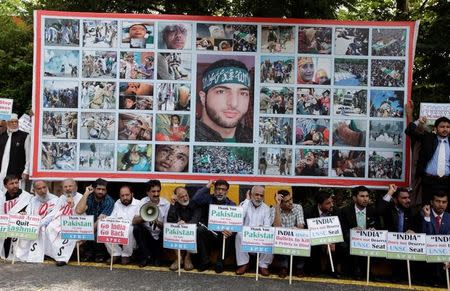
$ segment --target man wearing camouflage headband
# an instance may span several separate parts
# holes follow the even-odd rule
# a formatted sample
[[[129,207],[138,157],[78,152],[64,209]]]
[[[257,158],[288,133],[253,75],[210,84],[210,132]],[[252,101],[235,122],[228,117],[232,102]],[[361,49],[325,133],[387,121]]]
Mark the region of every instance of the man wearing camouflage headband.
[[[202,106],[201,118],[197,120],[196,126],[195,137],[196,141],[221,142],[227,142],[252,143],[252,129],[243,123],[243,119],[249,108],[251,93],[251,82],[250,75],[245,64],[239,61],[230,59],[224,59],[215,62],[208,67],[203,74],[201,88],[199,95]]]

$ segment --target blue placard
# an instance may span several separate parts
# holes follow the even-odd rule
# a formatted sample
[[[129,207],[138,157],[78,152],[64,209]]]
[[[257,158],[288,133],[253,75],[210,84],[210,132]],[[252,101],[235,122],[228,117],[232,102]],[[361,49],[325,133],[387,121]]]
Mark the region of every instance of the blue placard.
[[[261,246],[247,245],[242,245],[242,248],[241,248],[243,252],[263,253],[272,254],[272,246],[265,247]]]
[[[241,232],[243,228],[243,226],[241,225],[237,226],[218,224],[208,224],[208,229],[215,231],[225,231],[225,230],[233,232]]]
[[[78,240],[95,240],[94,234],[87,234],[69,233],[61,233],[61,239]]]
[[[164,241],[163,246],[165,248],[172,249],[176,249],[192,251],[196,251],[196,243],[182,243],[174,242]]]

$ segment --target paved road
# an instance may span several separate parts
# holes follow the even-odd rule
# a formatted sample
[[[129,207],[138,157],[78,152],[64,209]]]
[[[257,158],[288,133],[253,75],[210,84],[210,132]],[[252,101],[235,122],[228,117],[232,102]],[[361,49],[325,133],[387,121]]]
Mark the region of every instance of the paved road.
[[[176,273],[153,267],[142,269],[132,266],[124,268],[119,266],[111,271],[104,265],[91,264],[80,266],[71,265],[63,267],[56,267],[53,263],[33,264],[17,263],[13,265],[9,262],[0,261],[0,290],[62,290],[66,291],[95,290],[150,290],[154,291],[159,290],[210,290],[244,290],[248,291],[255,290],[281,290],[285,289],[300,290],[386,290],[387,285],[381,285],[368,287],[362,282],[358,285],[351,285],[349,281],[329,280],[319,279],[323,282],[313,282],[309,279],[301,280],[295,279],[290,287],[287,279],[281,281],[275,277],[271,278],[260,278],[257,283],[252,273],[242,277],[238,277],[229,272],[225,272],[224,275],[217,275],[210,271],[202,274],[193,272],[183,273],[178,277]]]

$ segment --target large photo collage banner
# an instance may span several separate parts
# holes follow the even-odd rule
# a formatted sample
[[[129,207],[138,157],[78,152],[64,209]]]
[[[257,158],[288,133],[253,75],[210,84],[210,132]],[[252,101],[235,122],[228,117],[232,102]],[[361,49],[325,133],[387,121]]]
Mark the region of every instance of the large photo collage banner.
[[[288,182],[294,184],[352,185],[366,181],[370,185],[385,185],[393,181],[407,183],[408,177],[409,151],[404,133],[405,123],[404,105],[410,97],[414,26],[414,22],[348,22],[309,20],[265,19],[113,14],[72,13],[37,11],[36,16],[36,33],[34,96],[35,124],[34,131],[33,176],[45,178],[65,177],[68,173],[77,178],[105,177],[146,179],[154,177],[187,181],[206,180],[213,176],[243,182]]]

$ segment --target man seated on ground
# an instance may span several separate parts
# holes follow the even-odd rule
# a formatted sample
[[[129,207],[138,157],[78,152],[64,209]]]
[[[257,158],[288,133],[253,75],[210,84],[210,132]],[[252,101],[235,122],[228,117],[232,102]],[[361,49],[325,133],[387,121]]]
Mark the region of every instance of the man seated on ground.
[[[273,218],[273,227],[295,228],[299,228],[303,229],[305,225],[303,211],[301,204],[294,204],[292,195],[286,190],[278,190],[275,196],[276,205],[271,208],[271,215]],[[280,267],[279,276],[280,278],[284,278],[288,275],[289,261],[289,256],[285,255],[275,255],[275,259]],[[295,255],[293,265],[296,273],[299,277],[303,276],[304,258],[296,256]]]
[[[264,226],[269,227],[272,225],[272,221],[270,213],[270,208],[263,202],[265,189],[263,186],[253,186],[251,190],[247,192],[246,199],[241,204],[244,214],[244,226],[255,226],[253,227]],[[235,241],[236,255],[236,259],[238,267],[236,271],[236,275],[243,275],[248,269],[249,265],[249,253],[241,251],[242,232],[237,232]],[[260,274],[264,276],[269,276],[270,274],[268,267],[271,263],[274,255],[268,254],[260,254],[259,269]]]
[[[99,177],[92,185],[87,187],[81,199],[76,207],[76,214],[80,215],[82,214],[93,215],[94,221],[94,233],[96,237],[98,221],[110,216],[114,207],[114,201],[107,193],[107,182]],[[95,262],[105,262],[106,251],[104,243],[98,243],[95,241],[86,241],[84,244],[84,254],[83,261],[89,261],[95,258]]]
[[[201,215],[201,208],[195,208],[190,200],[189,195],[185,187],[177,187],[174,191],[175,199],[175,203],[170,206],[167,217],[167,223],[175,223],[182,224],[186,223],[191,224],[196,224],[200,221]],[[191,253],[186,251],[182,251],[180,266],[184,265],[184,270],[189,271],[194,268],[191,259]],[[178,257],[172,264],[169,268],[172,272],[178,270]]]
[[[140,200],[134,198],[134,195],[130,185],[122,185],[119,191],[119,199],[115,202],[113,211],[110,217],[112,218],[125,219],[131,222],[136,214],[140,208]],[[106,247],[109,254],[113,256],[113,263],[118,263],[121,259],[121,264],[125,265],[130,263],[130,258],[132,255],[133,251],[136,247],[136,243],[135,239],[133,235],[133,225],[130,225],[128,237],[128,245],[106,244]],[[109,261],[110,264],[110,258]]]
[[[163,243],[161,231],[163,228],[163,223],[166,222],[168,210],[169,210],[170,204],[167,199],[160,197],[161,188],[161,184],[159,180],[149,180],[145,186],[147,197],[141,198],[141,203],[133,219],[133,233],[138,247],[139,257],[139,261],[138,263],[139,267],[145,267],[147,264],[150,257],[151,263],[156,266],[160,265],[159,260],[163,250]],[[159,212],[158,217],[152,222],[145,221],[140,215],[139,210],[145,203],[150,203],[159,208]]]
[[[221,256],[223,245],[223,237],[226,237],[225,246],[226,254],[230,254],[231,252],[234,239],[233,233],[228,231],[216,232],[211,232],[205,227],[199,226],[197,230],[197,245],[199,265],[198,264],[197,270],[201,272],[209,268],[210,264],[209,253],[214,250],[218,252],[215,268],[214,267],[216,273],[223,273],[224,263]],[[209,205],[228,205],[235,206],[234,202],[227,198],[227,194],[229,189],[229,185],[227,181],[223,180],[214,181],[209,181],[205,188],[204,186],[196,192],[192,199],[192,203],[194,207],[201,209],[201,216],[200,221],[203,225],[207,225],[209,213]],[[212,195],[210,193],[210,188],[214,185],[214,191]]]

